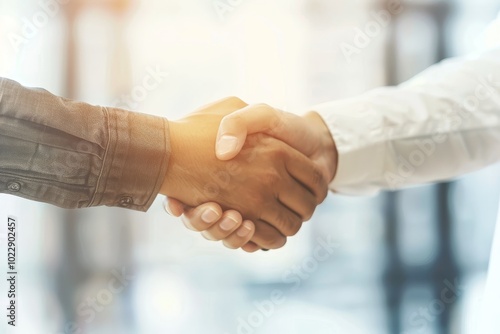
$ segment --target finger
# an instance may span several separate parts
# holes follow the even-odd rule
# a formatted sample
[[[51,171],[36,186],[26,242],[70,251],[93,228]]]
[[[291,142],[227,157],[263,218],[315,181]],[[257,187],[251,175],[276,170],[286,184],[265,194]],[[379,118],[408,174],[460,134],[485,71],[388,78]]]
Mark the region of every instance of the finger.
[[[197,207],[186,210],[184,214],[181,219],[186,227],[189,229],[200,232],[208,229],[218,221],[222,215],[222,209],[217,203],[209,202],[210,203],[205,203]]]
[[[244,251],[249,253],[253,253],[259,250],[261,248],[258,245],[251,241],[249,241],[249,242],[241,247]]]
[[[243,246],[248,243],[253,236],[255,232],[255,226],[252,221],[246,220],[239,228],[227,237],[223,239],[223,244],[228,248],[233,249],[237,249]]]
[[[286,150],[290,154],[285,160],[285,166],[290,176],[291,176],[311,191],[315,196],[317,202],[315,203],[320,204],[326,198],[328,191],[328,183],[319,167],[303,154],[296,150]]]
[[[317,205],[318,205],[316,196],[301,184],[291,177],[290,178],[290,182],[287,184],[285,189],[280,190],[278,197],[280,203],[300,217],[301,221],[306,221],[310,219]]]
[[[216,153],[217,157],[222,160],[229,160],[236,156],[242,148],[245,142],[247,135],[260,132],[268,133],[277,128],[281,121],[281,113],[275,109],[265,105],[252,105],[241,109],[224,117],[221,122],[217,136]]]
[[[175,217],[179,217],[183,214],[185,209],[185,205],[181,202],[173,198],[171,198],[165,197],[163,204],[165,211],[169,214]]]
[[[243,221],[242,217],[240,213],[234,210],[229,210],[223,213],[222,218],[206,230],[201,233],[206,239],[214,241],[223,240],[229,236],[238,229],[242,225]]]
[[[254,221],[255,227],[255,233],[251,241],[259,246],[259,248],[273,249],[277,249],[283,247],[286,243],[286,237],[282,233],[265,221],[261,220]]]
[[[291,210],[286,207],[282,204],[278,202],[275,203],[278,205],[269,205],[263,212],[261,219],[268,223],[268,224],[272,226],[281,234],[285,236],[292,236],[296,234],[300,229],[303,221],[301,217]],[[273,248],[271,247],[265,247],[266,245],[258,243],[263,248]]]

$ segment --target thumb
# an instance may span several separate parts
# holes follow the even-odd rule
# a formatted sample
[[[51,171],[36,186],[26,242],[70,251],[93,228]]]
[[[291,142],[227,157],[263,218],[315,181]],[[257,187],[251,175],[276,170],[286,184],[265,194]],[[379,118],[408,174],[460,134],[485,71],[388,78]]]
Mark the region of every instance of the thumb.
[[[217,136],[216,149],[216,156],[221,160],[229,160],[235,157],[241,150],[245,142],[247,135],[258,133],[265,133],[269,135],[285,141],[288,136],[284,130],[288,127],[284,123],[288,122],[287,117],[284,117],[285,113],[266,105],[260,104],[258,105],[251,105],[243,108],[224,117],[220,124]]]

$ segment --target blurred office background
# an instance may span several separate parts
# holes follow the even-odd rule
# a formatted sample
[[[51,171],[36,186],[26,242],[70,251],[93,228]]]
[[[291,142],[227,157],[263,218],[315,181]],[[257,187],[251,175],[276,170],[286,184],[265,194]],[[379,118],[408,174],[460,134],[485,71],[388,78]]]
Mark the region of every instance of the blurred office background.
[[[298,235],[281,250],[251,254],[227,250],[220,244],[210,243],[164,213],[160,197],[146,214],[106,207],[69,211],[4,195],[0,196],[1,221],[9,214],[19,217],[19,324],[13,333],[46,334],[92,333],[149,334],[315,333],[425,334],[474,333],[474,317],[482,292],[496,217],[500,185],[500,166],[493,166],[450,183],[431,185],[366,198],[330,196]],[[377,86],[400,83],[442,58],[465,54],[481,47],[481,33],[497,15],[500,5],[496,0],[402,1],[400,7],[392,7],[396,1],[354,0],[141,0],[59,0],[0,1],[0,76],[12,78],[28,86],[44,87],[56,94],[96,104],[117,106],[175,119],[205,103],[234,94],[249,102],[264,102],[292,112],[302,112],[317,103],[354,96]],[[158,83],[154,89],[143,88],[143,79],[154,71]],[[387,21],[377,13],[390,8],[399,8]],[[6,282],[0,283],[0,301],[5,302]],[[346,53],[346,44],[357,47],[355,52]],[[360,43],[360,32],[370,35]],[[0,269],[6,273],[5,261],[1,261]],[[0,332],[8,333],[4,320]]]

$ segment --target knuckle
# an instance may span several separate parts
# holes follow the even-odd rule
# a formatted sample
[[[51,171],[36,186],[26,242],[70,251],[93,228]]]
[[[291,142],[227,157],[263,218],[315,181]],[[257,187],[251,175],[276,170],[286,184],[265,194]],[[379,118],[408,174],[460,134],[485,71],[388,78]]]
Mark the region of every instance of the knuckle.
[[[266,193],[266,186],[260,183],[256,185],[256,181],[252,179],[248,182],[253,182],[254,186],[251,191],[248,191],[240,197],[239,196],[240,202],[232,207],[237,211],[242,213],[242,216],[246,216],[249,212],[250,208],[262,208],[262,205],[265,204],[265,199],[263,195]],[[241,187],[240,193],[243,189]],[[249,210],[244,210],[248,208]]]
[[[318,204],[319,204],[323,203],[326,198],[328,195],[328,186],[329,185],[325,184],[321,191],[320,196],[320,200]]]
[[[254,107],[257,109],[263,110],[264,111],[268,111],[274,109],[272,108],[267,104],[263,103],[258,103],[253,106]]]
[[[226,98],[225,97],[224,102],[231,104],[233,106],[242,108],[248,105],[245,102],[239,98],[235,96],[230,96]]]
[[[272,149],[271,153],[273,159],[281,161],[286,160],[288,154],[286,145],[278,141],[273,141],[273,142],[268,144],[268,145],[272,145]]]
[[[300,226],[298,227],[296,227],[292,229],[287,233],[286,234],[287,237],[292,237],[296,235],[299,231],[300,230]]]
[[[276,216],[274,222],[275,226],[283,235],[288,237],[293,236],[299,231],[301,226],[302,222],[301,218],[291,213],[283,214]]]
[[[274,169],[270,169],[264,173],[262,180],[265,187],[264,190],[268,191],[271,188],[278,185],[279,184],[281,179],[281,175],[275,170]]]
[[[285,236],[290,237],[296,235],[299,231],[301,227],[302,223],[301,219],[299,218],[289,218],[288,221],[287,225],[285,229]]]
[[[315,211],[315,207],[307,211],[304,217],[303,218],[304,221],[309,221],[312,217]]]
[[[312,171],[312,181],[314,185],[322,185],[323,183],[323,177],[322,173],[319,169],[319,168],[315,166]]]
[[[278,111],[278,110],[267,104],[261,103],[259,104],[254,105],[255,110],[256,110],[264,114],[268,119],[269,124],[268,125],[268,130],[272,133],[279,128],[282,123],[283,119],[282,120],[283,115],[284,114]]]
[[[329,184],[325,183],[323,184],[322,184],[319,196],[319,202],[317,203],[318,205],[324,202],[324,201],[328,195],[328,185]]]
[[[325,180],[321,171],[318,167],[314,167],[312,173],[312,181],[311,181],[314,187],[319,191],[316,195],[317,199],[319,203],[323,202],[327,195],[328,190],[328,186],[326,181]]]
[[[318,201],[316,197],[309,193],[308,192],[307,196],[303,196],[304,199],[303,204],[304,206],[302,207],[303,211],[301,213],[302,223],[311,219],[315,211],[317,206],[319,205]]]

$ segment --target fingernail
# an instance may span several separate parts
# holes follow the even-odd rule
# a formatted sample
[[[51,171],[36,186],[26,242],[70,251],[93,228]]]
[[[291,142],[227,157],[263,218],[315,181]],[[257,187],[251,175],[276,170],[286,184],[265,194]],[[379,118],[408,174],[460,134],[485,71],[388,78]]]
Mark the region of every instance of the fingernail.
[[[208,209],[204,211],[201,217],[201,218],[205,223],[209,223],[209,224],[213,223],[217,220],[219,219],[219,214],[215,211],[212,209]]]
[[[218,156],[219,155],[223,155],[232,152],[236,149],[238,141],[236,137],[227,135],[224,135],[218,140],[216,148]]]
[[[266,252],[270,250],[268,249],[262,249],[262,251]]]
[[[167,201],[166,197],[163,203],[164,209],[166,212],[167,213],[172,216],[173,216],[173,214],[170,210],[168,203],[168,199]]]
[[[229,231],[233,229],[239,223],[236,220],[228,216],[229,217],[225,217],[221,223],[219,225],[221,229],[225,231]]]
[[[242,227],[237,231],[237,235],[240,237],[244,237],[248,235],[251,231],[252,230],[250,226],[246,223],[244,223]]]

